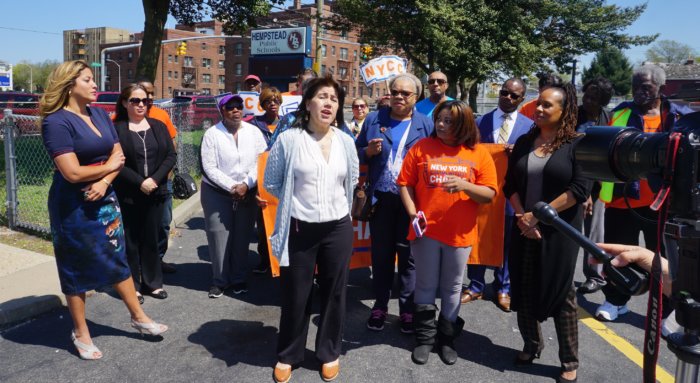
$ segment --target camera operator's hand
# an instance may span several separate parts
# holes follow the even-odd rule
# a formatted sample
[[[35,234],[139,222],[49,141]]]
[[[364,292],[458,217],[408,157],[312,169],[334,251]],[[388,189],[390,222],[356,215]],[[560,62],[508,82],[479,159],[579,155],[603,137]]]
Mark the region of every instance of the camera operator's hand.
[[[596,245],[615,258],[609,263],[613,266],[618,267],[623,267],[631,263],[635,263],[647,272],[651,272],[652,264],[654,253],[647,249],[642,247],[629,245],[615,244],[597,243]],[[671,296],[672,287],[667,260],[662,257],[661,261],[663,285],[663,294]]]

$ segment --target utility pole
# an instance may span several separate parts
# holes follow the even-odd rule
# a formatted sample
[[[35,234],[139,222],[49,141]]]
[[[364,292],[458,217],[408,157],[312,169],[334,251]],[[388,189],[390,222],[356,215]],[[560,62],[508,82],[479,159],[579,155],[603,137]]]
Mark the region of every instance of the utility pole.
[[[321,56],[321,39],[320,41],[321,33],[321,21],[323,10],[323,0],[316,0],[316,9],[317,7],[316,16],[316,32],[315,61],[313,66],[313,70],[319,75],[320,75],[322,57]]]
[[[575,58],[573,61],[572,71],[572,75],[571,84],[575,86],[576,74],[576,67],[577,61]]]
[[[120,91],[122,90],[121,85],[121,75],[120,66],[115,60],[109,59],[105,59],[106,62],[111,62],[117,66],[118,70],[118,91]]]

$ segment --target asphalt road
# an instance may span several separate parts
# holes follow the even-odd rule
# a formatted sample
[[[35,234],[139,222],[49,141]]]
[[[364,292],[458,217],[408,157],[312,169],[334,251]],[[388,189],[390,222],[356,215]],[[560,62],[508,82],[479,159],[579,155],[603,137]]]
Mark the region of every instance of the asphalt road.
[[[178,273],[166,276],[166,289],[171,296],[163,301],[147,297],[144,307],[150,316],[172,327],[163,337],[142,337],[129,326],[129,315],[122,303],[110,292],[96,294],[88,299],[87,314],[94,342],[105,354],[100,361],[81,361],[68,339],[72,326],[67,309],[59,309],[4,331],[0,338],[0,382],[270,382],[274,362],[279,317],[278,280],[265,276],[251,275],[249,283],[251,292],[237,297],[229,293],[218,299],[208,299],[207,294],[211,276],[201,213],[181,227],[166,260],[178,264]],[[460,360],[453,366],[445,366],[434,353],[427,365],[417,366],[410,360],[413,338],[399,332],[396,299],[391,302],[389,321],[382,333],[366,330],[365,323],[372,303],[370,271],[364,269],[352,271],[348,291],[347,317],[339,382],[551,382],[559,374],[558,349],[552,320],[542,324],[547,346],[533,367],[517,368],[511,362],[522,345],[514,313],[503,313],[489,299],[462,305],[461,316],[468,322],[457,344]],[[580,382],[626,382],[641,381],[642,368],[581,321],[579,326]],[[635,297],[630,303],[631,312],[615,323],[607,323],[600,332],[612,340],[612,331],[637,350],[641,349],[646,301],[645,297]],[[293,372],[292,382],[320,382],[319,366],[313,354],[316,315],[313,315],[307,347],[306,361]],[[658,365],[674,375],[676,359],[663,343]],[[601,292],[578,298],[581,307],[591,313],[604,298]],[[251,263],[258,262],[253,243],[251,247]],[[579,268],[576,279],[577,284],[584,280]],[[487,298],[494,296],[489,289]],[[493,278],[488,272],[487,281]]]

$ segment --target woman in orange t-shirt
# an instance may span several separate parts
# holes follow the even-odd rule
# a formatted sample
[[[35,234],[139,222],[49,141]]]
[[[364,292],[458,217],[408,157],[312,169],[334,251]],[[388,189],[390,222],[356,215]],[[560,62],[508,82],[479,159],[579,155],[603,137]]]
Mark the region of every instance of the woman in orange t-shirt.
[[[415,261],[416,275],[414,324],[417,344],[412,354],[413,361],[418,364],[426,364],[430,352],[435,345],[437,335],[438,353],[445,364],[455,364],[457,357],[453,342],[464,326],[464,320],[458,317],[463,272],[473,244],[477,241],[476,222],[477,204],[490,202],[496,194],[497,180],[494,162],[487,150],[478,144],[479,135],[472,111],[468,105],[460,101],[447,101],[438,105],[433,114],[435,129],[431,136],[420,141],[410,149],[405,158],[397,183],[400,187],[400,196],[412,222],[420,210],[424,213],[427,226],[424,235],[417,237],[414,229],[409,229],[412,255]],[[435,299],[439,295],[441,299],[441,313],[436,324],[435,318],[436,310]]]

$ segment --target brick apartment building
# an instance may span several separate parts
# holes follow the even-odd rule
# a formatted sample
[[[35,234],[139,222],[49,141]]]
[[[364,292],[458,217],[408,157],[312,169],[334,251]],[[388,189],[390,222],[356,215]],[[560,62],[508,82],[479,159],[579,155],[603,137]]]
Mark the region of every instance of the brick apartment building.
[[[305,55],[251,55],[251,38],[249,33],[241,37],[234,37],[188,40],[185,56],[177,56],[178,43],[163,44],[155,78],[156,98],[167,98],[183,94],[210,94],[215,95],[226,92],[236,92],[243,89],[243,78],[249,74],[257,74],[264,82],[277,87],[282,91],[293,90],[297,74],[304,68],[311,67],[316,53],[315,4],[302,5],[300,0],[296,0],[293,6],[258,20],[259,29],[272,29],[298,27],[308,28],[306,45],[310,47]],[[331,73],[346,91],[346,104],[350,104],[353,98],[363,96],[373,98],[386,92],[385,84],[377,84],[375,89],[366,87],[359,73],[361,49],[359,37],[355,31],[344,32],[321,30],[320,37],[321,74]],[[133,47],[106,53],[105,72],[106,78],[104,90],[118,91],[120,74],[122,87],[135,80],[136,67],[141,47]],[[222,23],[218,21],[197,22],[192,26],[180,25],[164,31],[163,40],[222,35]],[[98,48],[84,46],[85,54],[91,54],[89,62],[98,62],[101,49],[142,41],[143,32],[127,35],[127,31],[103,27],[102,29],[120,31],[122,40],[106,40],[101,42]],[[66,40],[80,39],[64,30],[64,48],[71,45]],[[325,2],[323,11],[326,16],[331,12],[331,2]],[[74,59],[79,57],[64,54],[64,59]]]

